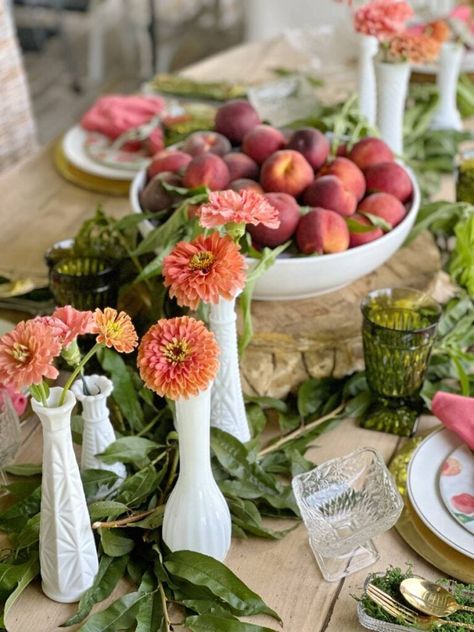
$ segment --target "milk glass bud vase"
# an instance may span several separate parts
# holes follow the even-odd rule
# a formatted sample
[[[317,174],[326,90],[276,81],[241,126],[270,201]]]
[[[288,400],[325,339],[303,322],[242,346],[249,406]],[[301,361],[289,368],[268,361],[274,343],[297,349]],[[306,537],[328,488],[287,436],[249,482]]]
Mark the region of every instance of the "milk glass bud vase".
[[[438,105],[430,125],[432,129],[456,130],[460,131],[462,128],[462,120],[457,107],[457,87],[458,79],[464,54],[464,48],[462,44],[454,42],[445,42],[441,48],[437,78],[437,85],[439,97]]]
[[[217,340],[220,349],[219,368],[212,390],[211,401],[211,425],[220,429],[232,435],[242,442],[250,441],[250,434],[243,397],[240,377],[237,338],[235,304],[236,298],[229,300],[220,297],[218,304],[211,304],[209,325]]]
[[[40,419],[43,429],[43,448],[42,489],[39,544],[40,565],[43,591],[49,598],[62,603],[68,603],[78,601],[85,591],[91,587],[98,569],[98,559],[85,496],[73,446],[71,431],[71,412],[76,402],[73,392],[67,391],[64,405],[58,405],[63,388],[55,387],[50,390],[47,406],[32,398],[32,408]]]
[[[113,384],[106,376],[93,375],[84,377],[89,394],[84,394],[84,385],[82,379],[77,381],[73,384],[72,389],[77,399],[82,404],[83,431],[81,462],[81,470],[92,469],[98,469],[110,471],[116,474],[120,479],[112,486],[101,486],[93,500],[101,499],[127,476],[125,465],[121,463],[105,464],[97,455],[105,451],[116,439],[115,433],[111,423],[107,401],[113,390]]]
[[[163,540],[171,550],[189,550],[202,553],[221,561],[225,558],[231,544],[231,517],[225,498],[217,486],[211,469],[210,450],[210,387],[193,398],[176,400],[175,417],[175,424],[179,437],[179,474],[177,482],[166,504],[163,525]]]
[[[410,66],[408,62],[392,63],[377,61],[375,65],[377,105],[377,113],[376,122],[382,138],[389,146],[395,154],[399,155],[403,154],[403,125],[405,104],[410,73]]]
[[[378,50],[378,41],[374,36],[366,35],[359,33],[358,38],[359,49],[358,68],[357,87],[358,91],[359,107],[361,113],[367,120],[370,125],[374,125],[376,118],[376,88],[374,64],[374,57]]]

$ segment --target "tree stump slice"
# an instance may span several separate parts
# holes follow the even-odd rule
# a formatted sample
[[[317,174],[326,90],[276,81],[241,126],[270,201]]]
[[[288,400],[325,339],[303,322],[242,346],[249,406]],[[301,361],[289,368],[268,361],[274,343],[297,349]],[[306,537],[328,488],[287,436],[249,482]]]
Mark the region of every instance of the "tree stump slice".
[[[246,394],[282,398],[307,378],[342,377],[363,368],[363,358],[361,332],[362,318],[360,307],[361,298],[374,289],[389,287],[409,287],[432,293],[439,284],[450,284],[442,277],[440,253],[430,233],[423,233],[408,246],[401,249],[384,265],[372,273],[338,291],[310,299],[295,301],[252,301],[252,312],[254,336],[241,361],[241,369],[243,389]]]

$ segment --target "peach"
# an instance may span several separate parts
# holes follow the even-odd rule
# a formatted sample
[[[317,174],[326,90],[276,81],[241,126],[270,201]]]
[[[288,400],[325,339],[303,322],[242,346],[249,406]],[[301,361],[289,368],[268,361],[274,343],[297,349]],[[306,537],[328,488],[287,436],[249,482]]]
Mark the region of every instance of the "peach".
[[[372,137],[366,137],[355,144],[352,148],[347,157],[351,160],[363,171],[367,168],[373,165],[385,162],[389,162],[394,160],[394,156],[392,151],[384,141],[378,138]]]
[[[350,216],[355,212],[357,205],[357,200],[355,196],[352,192],[345,189],[342,182],[336,176],[330,175],[318,177],[304,192],[303,200],[308,206],[317,207],[322,207],[336,212],[343,216]]]
[[[312,254],[335,253],[344,251],[348,249],[350,240],[349,231],[345,219],[337,213],[331,210],[320,208],[314,208],[301,218],[296,231],[296,240],[298,248],[304,254]]]
[[[232,181],[229,185],[229,188],[233,190],[238,192],[242,190],[251,190],[257,193],[262,194],[264,193],[263,189],[259,183],[255,181],[248,178],[241,178]]]
[[[364,175],[360,169],[353,162],[346,158],[342,157],[337,157],[331,162],[324,166],[320,171],[318,175],[333,175],[339,178],[342,182],[345,189],[350,191],[356,196],[357,200],[361,200],[365,192],[366,187]]]
[[[185,187],[192,188],[204,185],[213,190],[220,190],[226,188],[230,180],[228,167],[221,157],[211,153],[207,153],[194,157],[188,165],[184,174],[183,181]]]
[[[326,161],[328,157],[330,149],[329,141],[325,135],[317,129],[306,127],[295,131],[290,138],[288,144],[288,148],[295,150],[301,153],[315,170],[319,169]]]
[[[410,177],[404,168],[395,162],[386,162],[368,167],[365,172],[368,193],[378,192],[382,192],[393,195],[402,202],[406,202],[413,193],[413,185]]]
[[[260,124],[255,127],[245,134],[242,143],[242,151],[249,156],[259,164],[261,164],[272,154],[285,146],[285,138],[281,131],[269,125]]]
[[[165,182],[174,186],[182,186],[182,179],[178,174],[170,172],[160,172],[150,180],[139,196],[141,206],[144,211],[155,212],[161,211],[168,208],[180,199],[180,195],[175,192],[167,191],[161,183]]]
[[[349,226],[350,240],[350,246],[351,248],[359,246],[377,239],[383,236],[383,230],[379,227],[374,227],[374,229],[370,231],[364,232],[354,232]],[[364,226],[372,226],[370,221],[366,216],[356,213],[351,217],[351,221],[355,222]]]
[[[246,133],[261,122],[259,115],[253,106],[247,100],[231,100],[220,106],[216,113],[215,122],[215,130],[228,138],[233,144],[237,144],[241,143],[243,138]]]
[[[280,226],[276,229],[272,229],[267,227],[262,224],[254,225],[248,225],[247,229],[252,237],[253,242],[257,243],[261,246],[275,247],[285,242],[291,238],[295,231],[301,216],[300,208],[294,197],[284,193],[267,193],[264,197],[279,213]]]
[[[223,159],[229,169],[230,179],[235,180],[243,178],[248,178],[254,180],[258,179],[259,168],[256,162],[251,158],[245,154],[240,152],[232,152],[224,156]]]
[[[375,193],[366,197],[358,206],[358,211],[362,211],[381,218],[384,220],[393,228],[401,222],[407,213],[405,206],[393,195],[386,193]]]
[[[260,177],[260,182],[264,190],[268,192],[282,192],[296,197],[304,191],[313,180],[314,176],[313,169],[306,160],[300,153],[293,150],[279,150],[270,156],[262,165]]]
[[[171,150],[165,149],[156,154],[153,158],[147,170],[147,174],[150,179],[160,172],[177,172],[184,168],[186,168],[192,159],[191,155],[179,150]]]
[[[213,131],[196,131],[189,136],[183,143],[182,150],[192,156],[195,156],[210,152],[211,153],[222,156],[231,150],[231,145],[229,140],[223,135]]]

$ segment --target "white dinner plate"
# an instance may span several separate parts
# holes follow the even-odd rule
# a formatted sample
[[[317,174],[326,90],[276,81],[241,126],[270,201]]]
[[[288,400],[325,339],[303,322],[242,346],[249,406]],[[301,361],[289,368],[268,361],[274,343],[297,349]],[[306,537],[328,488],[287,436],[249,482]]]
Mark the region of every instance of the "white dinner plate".
[[[450,546],[467,556],[474,559],[474,536],[464,529],[450,514],[444,504],[439,489],[439,474],[441,466],[449,455],[462,444],[462,440],[454,433],[446,429],[441,429],[427,437],[416,450],[409,465],[407,487],[410,500],[417,514],[430,530]]]
[[[454,450],[443,463],[441,467],[439,482],[440,492],[446,507],[457,521],[474,536],[474,454],[465,443]]]

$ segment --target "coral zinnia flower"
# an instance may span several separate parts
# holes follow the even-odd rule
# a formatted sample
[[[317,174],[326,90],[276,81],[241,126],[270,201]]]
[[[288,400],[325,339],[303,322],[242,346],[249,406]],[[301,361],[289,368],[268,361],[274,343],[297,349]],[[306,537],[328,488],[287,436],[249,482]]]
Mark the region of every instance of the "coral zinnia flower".
[[[59,373],[52,363],[61,351],[61,344],[50,327],[43,322],[32,320],[19,322],[14,330],[3,335],[0,339],[0,382],[12,386],[19,391],[32,385],[41,383],[44,377],[55,379]]]
[[[192,318],[184,316],[171,319],[161,319],[149,329],[140,342],[137,362],[141,377],[148,388],[160,395],[171,399],[188,398],[197,395],[208,387],[217,374],[219,348],[214,335],[206,329],[203,323]]]
[[[164,258],[163,266],[164,282],[165,286],[170,288],[170,297],[176,297],[180,306],[190,306],[193,310],[197,308],[201,300],[208,303],[217,303],[220,297],[230,299],[245,285],[245,260],[239,251],[239,247],[228,237],[222,237],[216,232],[207,237],[201,235],[191,242],[179,242],[168,256]]]
[[[444,20],[439,19],[431,22],[426,25],[423,30],[424,34],[434,39],[442,44],[450,39],[452,33],[448,23]]]
[[[256,225],[261,223],[270,228],[274,229],[279,227],[280,223],[278,211],[260,194],[254,191],[246,190],[238,192],[230,190],[216,192],[209,193],[209,202],[201,206],[199,212],[201,225],[206,228],[213,228],[231,223],[238,224],[251,224]]]
[[[386,53],[387,61],[392,62],[408,61],[414,63],[419,63],[421,64],[436,60],[439,54],[440,48],[440,42],[424,34],[419,34],[406,32],[395,36],[390,39]]]
[[[99,334],[96,339],[97,343],[102,344],[119,352],[130,353],[137,346],[138,338],[133,324],[129,315],[123,311],[119,313],[113,308],[108,307],[103,310],[96,308],[94,315],[94,322],[91,328],[91,333]]]
[[[53,317],[63,322],[67,327],[67,334],[63,341],[64,346],[68,346],[80,335],[91,333],[94,322],[94,314],[90,311],[80,311],[69,305],[57,308],[53,313]]]
[[[372,1],[360,7],[354,14],[354,26],[355,30],[362,34],[374,36],[381,40],[385,39],[403,30],[407,21],[413,14],[413,8],[404,0],[372,0]]]

